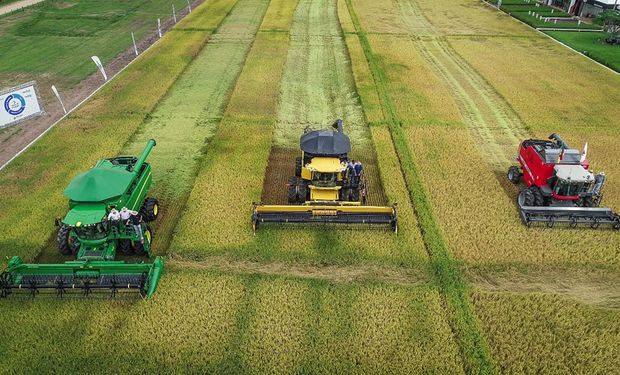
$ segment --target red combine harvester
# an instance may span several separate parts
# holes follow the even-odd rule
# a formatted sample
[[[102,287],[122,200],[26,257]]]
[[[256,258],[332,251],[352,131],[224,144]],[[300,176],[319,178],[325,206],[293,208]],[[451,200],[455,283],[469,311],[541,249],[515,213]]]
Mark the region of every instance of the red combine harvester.
[[[587,143],[582,153],[569,147],[555,132],[546,140],[526,140],[521,143],[517,160],[521,166],[511,166],[508,171],[508,178],[512,183],[517,184],[523,181],[524,185],[518,197],[518,203],[522,220],[528,227],[533,223],[546,223],[550,228],[557,223],[564,223],[572,227],[579,225],[590,225],[593,229],[602,225],[609,226],[615,229],[620,229],[620,216],[613,210],[609,208],[598,208],[602,198],[602,190],[606,178],[604,173],[595,175],[589,171],[589,163],[586,158],[587,154]]]

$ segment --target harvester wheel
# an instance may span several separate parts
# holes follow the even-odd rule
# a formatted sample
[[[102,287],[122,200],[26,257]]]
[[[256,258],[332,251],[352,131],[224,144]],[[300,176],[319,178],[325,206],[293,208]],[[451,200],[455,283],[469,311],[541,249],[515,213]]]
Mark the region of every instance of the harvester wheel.
[[[297,177],[301,177],[302,167],[302,161],[301,157],[297,157],[295,160],[295,176]]]
[[[508,170],[507,176],[510,181],[514,184],[518,184],[522,175],[517,166],[511,166]]]
[[[132,255],[133,253],[132,245],[130,240],[120,240],[118,244],[118,249],[121,254],[126,255]]]
[[[142,255],[146,254],[145,244],[146,244],[150,247],[153,237],[153,233],[151,227],[147,224],[143,234],[144,244],[139,241],[137,241],[133,242],[133,249],[136,255]]]
[[[534,197],[534,205],[537,206],[543,206],[545,205],[545,201],[544,197],[541,192],[540,189],[535,186],[533,186],[529,189],[531,190]]]
[[[298,190],[297,192],[298,178],[295,176],[293,176],[289,178],[288,189],[288,202],[291,203],[297,203],[298,201]]]
[[[145,220],[149,222],[153,221],[157,218],[159,211],[158,202],[157,198],[146,198],[142,207],[140,211]]]
[[[71,255],[75,253],[79,245],[78,241],[71,235],[71,227],[64,225],[62,225],[59,230],[57,236],[57,240],[59,251],[62,255]]]
[[[301,204],[302,203],[306,202],[309,198],[309,191],[307,183],[303,181],[298,184],[298,190],[297,188],[298,196],[298,200]]]
[[[525,188],[521,192],[523,200],[523,206],[534,206],[535,204],[535,198],[533,193],[530,188]]]

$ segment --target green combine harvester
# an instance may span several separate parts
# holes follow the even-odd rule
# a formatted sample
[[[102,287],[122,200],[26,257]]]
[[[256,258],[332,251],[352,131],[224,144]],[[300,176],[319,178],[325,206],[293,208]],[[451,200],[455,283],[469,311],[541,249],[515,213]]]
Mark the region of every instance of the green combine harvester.
[[[148,223],[156,219],[158,215],[158,199],[146,197],[152,181],[151,167],[145,160],[156,143],[151,138],[139,158],[123,156],[98,161],[92,169],[75,177],[63,193],[69,198],[69,211],[63,219],[57,219],[55,224],[59,227],[57,238],[60,253],[64,255],[76,255],[76,260],[58,264],[25,264],[20,257],[14,256],[9,262],[6,271],[0,274],[0,297],[26,293],[33,297],[42,292],[55,293],[61,298],[69,294],[87,296],[101,295],[114,298],[138,296],[149,299],[156,290],[164,265],[163,259],[157,256],[153,263],[131,263],[115,260],[117,252],[126,255],[152,255],[153,232]],[[123,206],[133,211],[139,211],[143,219],[139,225],[143,235],[142,240],[133,225],[126,225],[124,221],[107,220],[112,209],[120,210]]]

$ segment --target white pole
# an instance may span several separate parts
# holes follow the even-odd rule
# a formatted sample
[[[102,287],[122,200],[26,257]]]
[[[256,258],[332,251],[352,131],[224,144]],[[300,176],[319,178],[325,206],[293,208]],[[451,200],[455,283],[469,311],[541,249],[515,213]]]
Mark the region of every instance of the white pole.
[[[91,56],[91,58],[100,71],[103,76],[105,81],[109,80],[108,79],[107,75],[104,69],[103,65],[100,60],[97,56]]]
[[[131,33],[134,49],[135,55],[138,56],[138,52],[136,43],[135,39],[134,34],[132,31]]]
[[[67,111],[61,98],[57,89],[53,84],[51,87],[54,94],[57,98],[58,99],[65,114],[67,114]]]
[[[161,29],[161,23],[159,17],[157,20],[158,32],[159,38],[163,37],[162,36]]]
[[[174,4],[172,4],[172,9],[174,22],[176,25],[177,21],[176,14]]]
[[[187,1],[189,12],[190,14],[192,12],[191,5],[189,1],[190,0],[187,0]]]

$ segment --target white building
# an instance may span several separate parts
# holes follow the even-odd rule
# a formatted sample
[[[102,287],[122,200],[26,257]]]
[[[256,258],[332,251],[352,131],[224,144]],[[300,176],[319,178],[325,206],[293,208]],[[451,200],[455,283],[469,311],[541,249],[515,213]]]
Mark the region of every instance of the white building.
[[[615,9],[620,10],[620,0],[571,0],[567,11],[571,14],[577,15],[581,17],[596,17],[600,13],[605,10],[610,9]]]

